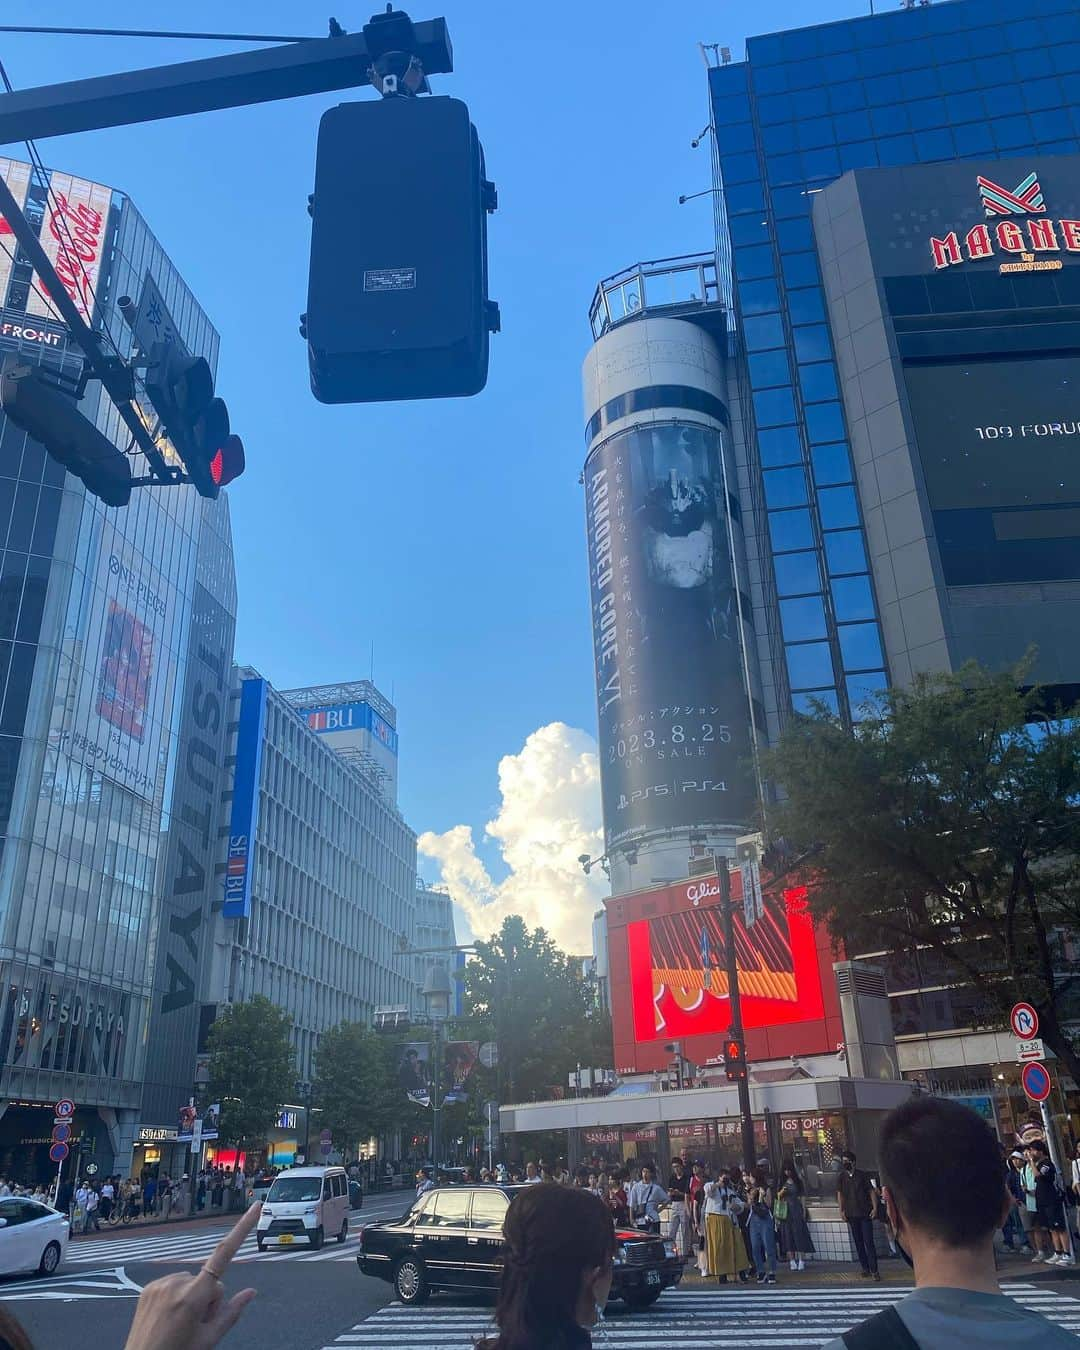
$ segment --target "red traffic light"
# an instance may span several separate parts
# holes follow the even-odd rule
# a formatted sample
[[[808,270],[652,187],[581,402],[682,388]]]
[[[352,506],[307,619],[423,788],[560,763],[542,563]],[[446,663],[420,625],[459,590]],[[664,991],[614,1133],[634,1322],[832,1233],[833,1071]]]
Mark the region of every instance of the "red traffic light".
[[[742,1042],[734,1037],[730,1037],[725,1041],[724,1050],[724,1064],[726,1078],[730,1083],[746,1077],[745,1050]]]
[[[242,438],[232,433],[211,458],[209,467],[212,481],[219,488],[228,484],[241,475],[245,468],[245,456]]]

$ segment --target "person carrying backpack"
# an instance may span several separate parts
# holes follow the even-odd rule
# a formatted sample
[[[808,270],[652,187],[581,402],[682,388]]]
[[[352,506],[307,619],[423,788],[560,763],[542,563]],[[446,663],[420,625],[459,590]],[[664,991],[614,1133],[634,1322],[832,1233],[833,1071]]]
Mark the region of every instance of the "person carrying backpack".
[[[1073,1266],[1064,1206],[1064,1196],[1056,1168],[1049,1156],[1046,1146],[1040,1141],[1034,1141],[1025,1149],[1034,1178],[1034,1193],[1036,1209],[1036,1227],[1050,1234],[1052,1251],[1046,1261],[1047,1265]]]
[[[911,1294],[826,1344],[823,1350],[934,1350],[938,1347],[1006,1347],[1010,1350],[1076,1350],[1076,1336],[999,1290],[995,1268],[994,1239],[1013,1203],[1002,1176],[999,1146],[992,1127],[975,1112],[955,1101],[920,1095],[886,1115],[878,1141],[882,1195],[901,1256],[913,1265],[916,1288]],[[948,1158],[948,1204],[942,1204],[941,1158]]]

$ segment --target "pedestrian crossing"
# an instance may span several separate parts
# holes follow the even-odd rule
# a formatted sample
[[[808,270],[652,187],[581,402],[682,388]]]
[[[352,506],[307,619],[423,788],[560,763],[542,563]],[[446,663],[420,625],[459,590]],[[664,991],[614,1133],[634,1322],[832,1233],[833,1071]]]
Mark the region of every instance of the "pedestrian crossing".
[[[912,1287],[882,1286],[872,1290],[843,1288],[786,1290],[782,1287],[763,1289],[753,1286],[748,1289],[690,1289],[666,1292],[651,1309],[635,1313],[613,1311],[592,1331],[595,1350],[656,1350],[657,1345],[677,1346],[679,1350],[715,1350],[719,1347],[791,1350],[822,1346],[870,1315],[910,1294]],[[364,1346],[386,1350],[472,1350],[477,1338],[494,1333],[491,1306],[455,1306],[438,1298],[416,1309],[392,1303],[337,1337],[325,1350],[364,1350]],[[1034,1284],[1009,1284],[1002,1289],[1017,1302],[1076,1334],[1080,1333],[1080,1302]]]
[[[92,1267],[98,1269],[143,1263],[163,1263],[186,1264],[204,1261],[219,1243],[227,1228],[215,1225],[206,1227],[190,1226],[179,1232],[162,1226],[139,1234],[137,1230],[111,1236],[77,1239],[69,1243],[64,1269]],[[307,1263],[354,1262],[359,1250],[359,1232],[364,1225],[378,1219],[399,1215],[407,1206],[411,1197],[380,1196],[374,1204],[350,1215],[349,1238],[340,1246],[333,1237],[317,1252],[312,1251],[305,1240],[288,1247],[269,1247],[260,1253],[253,1233],[234,1258],[235,1262],[288,1260]]]
[[[70,1243],[64,1267],[111,1267],[119,1264],[160,1263],[186,1264],[205,1260],[217,1246],[226,1230],[216,1228],[210,1232],[197,1229],[179,1233],[160,1230],[144,1235]],[[351,1227],[348,1239],[341,1245],[331,1238],[320,1251],[312,1251],[305,1240],[288,1247],[270,1247],[259,1253],[255,1236],[249,1237],[234,1258],[234,1262],[293,1260],[305,1262],[355,1261],[359,1248],[358,1236],[360,1224]]]

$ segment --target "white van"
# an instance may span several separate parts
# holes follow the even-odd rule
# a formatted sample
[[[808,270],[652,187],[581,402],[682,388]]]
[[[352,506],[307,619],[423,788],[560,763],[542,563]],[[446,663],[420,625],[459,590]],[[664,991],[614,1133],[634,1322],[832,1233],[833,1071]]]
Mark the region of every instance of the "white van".
[[[333,1237],[343,1244],[348,1236],[349,1197],[347,1176],[342,1166],[296,1167],[285,1170],[275,1178],[263,1204],[256,1232],[257,1245],[261,1252],[268,1243],[287,1247],[299,1239],[306,1240],[312,1249],[318,1250],[327,1238]]]

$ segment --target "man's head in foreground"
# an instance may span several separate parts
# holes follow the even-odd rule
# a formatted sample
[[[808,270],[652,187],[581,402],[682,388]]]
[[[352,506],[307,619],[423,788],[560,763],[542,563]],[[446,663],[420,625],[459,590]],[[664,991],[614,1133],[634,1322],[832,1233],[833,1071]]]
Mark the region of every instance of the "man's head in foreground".
[[[955,1101],[919,1096],[891,1112],[883,1122],[879,1143],[880,1172],[886,1206],[900,1246],[910,1254],[917,1267],[951,1253],[992,1258],[994,1232],[1003,1225],[1012,1203],[1004,1180],[1000,1148],[992,1128],[980,1115]],[[942,1160],[948,1159],[946,1183]]]

